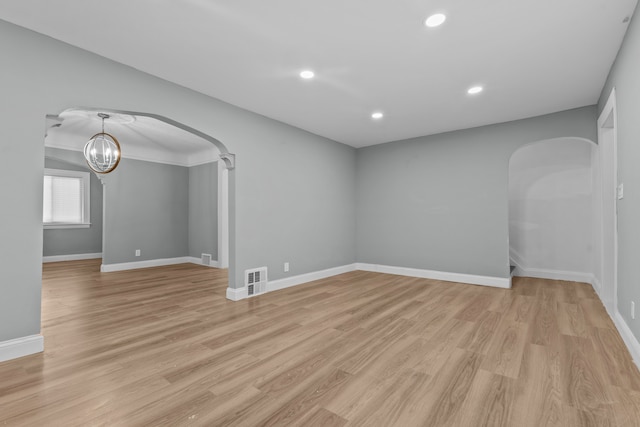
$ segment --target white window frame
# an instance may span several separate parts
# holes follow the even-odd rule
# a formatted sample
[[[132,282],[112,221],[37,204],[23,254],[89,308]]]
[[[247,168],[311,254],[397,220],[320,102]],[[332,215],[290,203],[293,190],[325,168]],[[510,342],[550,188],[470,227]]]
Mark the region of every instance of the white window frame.
[[[90,175],[88,172],[56,169],[46,168],[44,170],[43,182],[45,176],[70,177],[83,179],[83,194],[81,195],[83,207],[82,217],[82,221],[78,223],[43,223],[44,229],[84,228],[89,228],[91,224],[90,219]]]

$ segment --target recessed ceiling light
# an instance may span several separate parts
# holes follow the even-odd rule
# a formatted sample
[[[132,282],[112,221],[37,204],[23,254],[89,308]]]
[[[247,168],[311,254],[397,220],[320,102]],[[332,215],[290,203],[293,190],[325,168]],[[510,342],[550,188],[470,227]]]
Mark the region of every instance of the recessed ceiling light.
[[[377,120],[383,118],[384,114],[383,113],[378,111],[371,114],[371,116],[372,118]]]
[[[315,73],[313,71],[309,70],[305,70],[299,73],[300,77],[304,79],[310,79],[314,77],[315,75]]]
[[[438,13],[428,17],[425,22],[426,27],[435,27],[439,26],[443,23],[444,23],[446,19],[446,15],[442,14],[443,13]]]
[[[477,94],[483,91],[483,87],[481,86],[474,86],[470,88],[469,87],[468,92],[467,90],[468,94]]]

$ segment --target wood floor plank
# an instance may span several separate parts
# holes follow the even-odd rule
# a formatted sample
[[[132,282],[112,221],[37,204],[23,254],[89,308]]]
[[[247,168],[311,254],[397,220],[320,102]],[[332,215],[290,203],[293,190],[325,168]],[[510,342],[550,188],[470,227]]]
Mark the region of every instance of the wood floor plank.
[[[640,393],[633,391],[629,391],[623,388],[617,387],[612,387],[613,407],[613,411],[615,415],[615,423],[611,425],[634,427],[640,425]]]
[[[433,378],[426,394],[423,399],[426,404],[423,410],[425,412],[424,425],[443,426],[456,426],[455,421],[463,407],[464,402],[478,371],[483,359],[483,355],[454,348],[449,361]]]
[[[632,359],[628,353],[622,339],[618,333],[612,329],[592,328],[591,333],[592,341],[595,348],[594,356],[598,358],[602,366],[606,366],[608,368],[602,372],[606,380],[609,384],[623,388],[640,392],[640,372],[636,369]]]
[[[510,322],[531,323],[537,312],[536,302],[537,302],[536,298],[534,297],[522,295],[514,295],[512,298],[512,303],[506,313],[505,320]]]
[[[486,371],[479,370],[472,383],[468,394],[453,424],[460,426],[497,427],[515,425],[513,418],[513,396],[515,392],[515,387],[516,381],[512,379]]]
[[[493,337],[499,325],[501,315],[495,312],[483,311],[475,316],[476,320],[472,331],[466,335],[464,339],[460,342],[459,347],[470,351],[485,354],[487,353]]]
[[[470,333],[474,325],[473,323],[451,318],[428,342],[426,352],[418,357],[414,358],[411,368],[417,371],[432,375],[436,375],[444,366],[448,364],[451,356],[461,341],[465,339]]]
[[[584,316],[582,306],[576,303],[570,303],[558,302],[557,306],[559,330],[562,334],[580,337],[587,337],[589,332],[587,326]]]
[[[514,395],[514,422],[518,421],[523,427],[561,427],[565,426],[565,417],[562,396],[562,368],[559,352],[542,345],[528,344],[523,356],[520,375],[516,384],[516,391]]]
[[[419,412],[422,407],[422,397],[427,391],[430,378],[428,375],[406,370],[379,393],[376,398],[349,419],[348,425],[359,426],[403,426],[416,425],[420,416]]]
[[[343,427],[347,422],[347,420],[323,408],[318,408],[318,409],[309,413],[309,415],[292,424],[292,426],[317,427]]]
[[[47,351],[0,364],[0,425],[31,426],[121,426],[139,425],[256,426],[260,425],[331,426],[361,425],[374,426],[640,426],[640,375],[622,340],[595,293],[589,284],[516,277],[510,290],[358,271],[235,302],[226,300],[227,276],[224,270],[188,264],[100,274],[100,259],[46,264],[43,269],[42,331]]]
[[[529,325],[515,322],[517,323],[501,323],[494,334],[482,367],[487,370],[495,374],[512,378],[516,380],[519,376],[523,356],[527,342]]]
[[[616,329],[612,321],[607,314],[600,300],[594,299],[581,299],[579,303],[583,311],[587,323],[592,326],[601,328]]]
[[[530,330],[531,336],[530,343],[535,344],[550,346],[559,346],[558,342],[560,333],[558,324],[557,313],[557,304],[553,299],[543,298],[539,298],[538,301],[536,313],[532,321],[532,324]]]
[[[600,370],[596,369],[597,359],[593,357],[595,350],[591,339],[562,335],[562,341],[561,352],[563,372],[563,399],[566,404],[574,408],[594,414],[601,418],[609,418],[613,416],[611,408],[612,399],[603,377],[604,373]]]

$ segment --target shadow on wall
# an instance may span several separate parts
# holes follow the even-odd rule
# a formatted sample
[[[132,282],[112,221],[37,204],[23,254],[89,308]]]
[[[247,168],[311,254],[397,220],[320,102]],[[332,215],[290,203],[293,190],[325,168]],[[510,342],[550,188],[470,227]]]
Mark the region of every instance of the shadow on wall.
[[[597,168],[596,156],[597,146],[589,140],[580,138],[560,138],[533,143],[520,148],[512,155],[509,165],[509,244],[511,264],[517,266],[516,275],[589,282],[593,276],[594,240],[593,226],[596,221],[594,163]]]

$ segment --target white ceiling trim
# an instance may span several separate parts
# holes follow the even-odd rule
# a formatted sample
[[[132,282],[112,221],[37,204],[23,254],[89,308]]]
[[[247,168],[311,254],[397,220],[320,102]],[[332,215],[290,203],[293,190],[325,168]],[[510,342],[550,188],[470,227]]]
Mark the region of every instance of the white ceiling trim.
[[[174,155],[147,148],[135,147],[121,147],[122,155],[122,159],[127,159],[179,166],[186,167],[192,167],[219,161],[219,156],[217,150],[213,149],[207,150],[203,150],[202,152],[188,155]],[[83,148],[76,145],[69,145],[58,143],[45,143],[46,147],[66,150],[78,152],[83,152]]]

